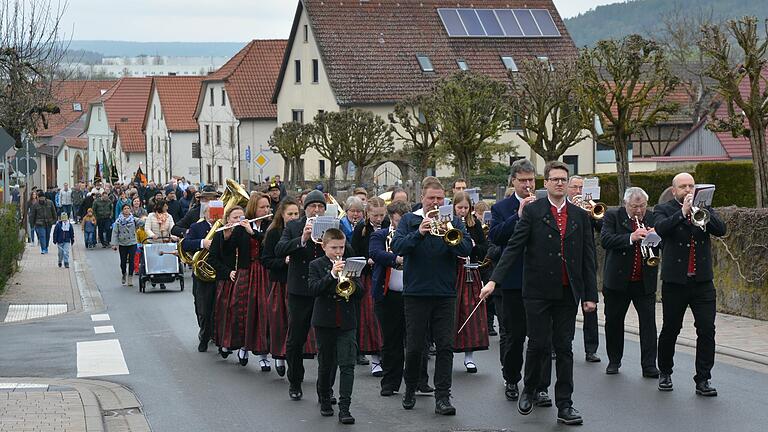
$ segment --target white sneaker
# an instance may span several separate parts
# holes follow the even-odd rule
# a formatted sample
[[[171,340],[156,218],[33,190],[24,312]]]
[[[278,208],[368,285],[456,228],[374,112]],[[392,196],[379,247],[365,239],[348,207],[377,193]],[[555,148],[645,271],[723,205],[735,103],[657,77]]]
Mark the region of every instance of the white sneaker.
[[[132,275],[128,275],[127,278],[127,285],[132,287],[133,286],[133,282],[132,280],[133,276]]]

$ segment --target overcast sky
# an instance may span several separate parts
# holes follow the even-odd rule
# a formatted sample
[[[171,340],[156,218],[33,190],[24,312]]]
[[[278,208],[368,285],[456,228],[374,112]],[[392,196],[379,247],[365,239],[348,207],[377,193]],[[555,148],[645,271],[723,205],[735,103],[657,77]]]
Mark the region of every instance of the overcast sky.
[[[69,0],[63,24],[68,39],[81,40],[169,41],[196,42],[240,42],[258,38],[288,38],[297,0]],[[615,3],[620,0],[554,0],[561,15],[567,18],[603,4]],[[478,1],[474,4],[479,5],[483,1]]]

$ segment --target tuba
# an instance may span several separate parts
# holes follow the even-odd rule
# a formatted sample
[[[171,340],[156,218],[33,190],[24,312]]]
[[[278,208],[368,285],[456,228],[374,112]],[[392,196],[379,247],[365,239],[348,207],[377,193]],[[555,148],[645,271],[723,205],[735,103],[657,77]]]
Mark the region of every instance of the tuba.
[[[221,198],[224,203],[224,214],[226,215],[230,209],[236,206],[246,206],[250,198],[247,192],[241,186],[231,179],[226,179],[227,188]],[[214,268],[207,261],[210,253],[208,249],[204,249],[195,253],[193,257],[193,273],[199,279],[205,282],[213,282],[216,278],[216,273]],[[217,230],[224,225],[224,220],[220,219],[215,221],[204,240],[212,240]]]
[[[355,283],[346,275],[344,273],[340,273],[339,276],[335,291],[336,295],[343,298],[348,302],[350,297],[354,294],[357,288]],[[337,257],[337,262],[341,261],[341,257]]]
[[[456,246],[462,242],[463,238],[463,233],[458,229],[453,226],[451,221],[440,221],[439,207],[436,205],[433,209],[425,213],[425,217],[431,219],[431,225],[430,234],[434,236],[442,237],[448,246]]]
[[[177,247],[176,254],[182,262],[184,264],[189,265],[193,263],[193,254],[183,250],[182,243],[183,239],[181,239],[177,242],[176,247]]]
[[[575,195],[571,200],[573,204],[589,212],[591,217],[596,220],[599,220],[603,218],[608,207],[604,203],[598,202],[594,202],[591,198],[591,194],[589,194],[585,197],[581,195]]]

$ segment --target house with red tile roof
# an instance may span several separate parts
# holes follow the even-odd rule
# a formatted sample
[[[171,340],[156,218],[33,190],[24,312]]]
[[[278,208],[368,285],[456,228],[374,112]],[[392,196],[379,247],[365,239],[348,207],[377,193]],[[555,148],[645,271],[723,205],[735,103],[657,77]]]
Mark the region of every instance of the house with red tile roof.
[[[142,127],[147,145],[147,156],[145,173],[158,182],[168,182],[172,177],[183,178],[192,182],[200,182],[199,160],[193,157],[193,148],[198,140],[198,126],[194,117],[197,101],[200,91],[202,77],[196,76],[153,76],[148,105]]]
[[[86,134],[89,140],[88,153],[88,178],[92,180],[95,173],[96,161],[100,164],[102,176],[106,178],[104,157],[114,161],[118,177],[122,181],[129,181],[140,166],[146,170],[146,142],[142,127],[147,109],[152,78],[126,78],[120,78],[120,80],[106,92],[90,101],[86,121]]]
[[[428,91],[441,79],[463,70],[480,73],[499,80],[508,80],[508,70],[517,71],[517,64],[524,60],[550,60],[553,64],[578,55],[577,50],[552,0],[490,0],[481,2],[464,0],[428,0],[408,2],[399,0],[355,1],[329,0],[299,0],[272,101],[277,105],[277,123],[281,124],[292,121],[309,122],[321,111],[336,111],[352,107],[371,111],[385,119],[399,100]],[[585,140],[565,154],[564,160],[581,173],[593,172],[593,141]],[[304,171],[308,179],[325,177],[329,163],[311,148],[305,158]],[[541,171],[545,163],[511,130],[501,140],[517,143],[519,156],[531,158]],[[401,170],[389,163],[376,169],[397,173]],[[438,167],[438,175],[451,175],[452,170]],[[507,163],[515,157],[509,155],[499,162]]]
[[[277,124],[277,109],[271,100],[286,45],[286,40],[253,40],[218,70],[204,78],[199,90],[194,117],[197,121],[199,140],[192,153],[199,161],[200,180],[205,183],[223,184],[228,177],[244,183],[247,178],[259,183],[265,177],[281,173],[283,162],[269,151],[268,141]]]

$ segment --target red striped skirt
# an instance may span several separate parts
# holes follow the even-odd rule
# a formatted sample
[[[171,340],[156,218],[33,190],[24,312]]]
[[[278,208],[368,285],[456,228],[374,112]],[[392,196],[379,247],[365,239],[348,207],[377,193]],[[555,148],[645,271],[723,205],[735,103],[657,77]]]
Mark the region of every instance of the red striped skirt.
[[[219,289],[217,289],[217,299],[215,313],[215,342],[219,346],[231,349],[237,349],[245,346],[246,322],[248,306],[249,284],[249,269],[239,269],[235,281],[219,282]]]
[[[270,351],[273,358],[278,359],[286,359],[286,346],[289,327],[288,326],[287,291],[287,287],[285,283],[279,282],[273,282],[271,290],[269,294],[269,335]],[[317,354],[317,347],[314,329],[311,326],[304,348],[304,358],[311,358]]]
[[[249,281],[248,302],[246,318],[245,339],[244,348],[255,354],[266,354],[270,352],[268,322],[269,309],[268,298],[269,280],[267,271],[258,260],[251,262],[249,269]]]
[[[467,269],[460,263],[457,278],[457,294],[455,328],[456,333],[454,344],[454,352],[469,352],[488,349],[489,343],[486,308],[483,306],[478,307],[474,314],[462,331],[458,334],[459,329],[480,300],[479,297],[482,286],[482,281],[478,269],[471,269],[474,281],[470,283],[465,282]]]
[[[365,292],[361,298],[359,312],[360,312],[358,329],[359,351],[362,354],[379,354],[382,346],[383,340],[379,323],[374,311],[374,304],[371,292],[372,286],[372,278],[370,274],[363,274],[361,278]]]

